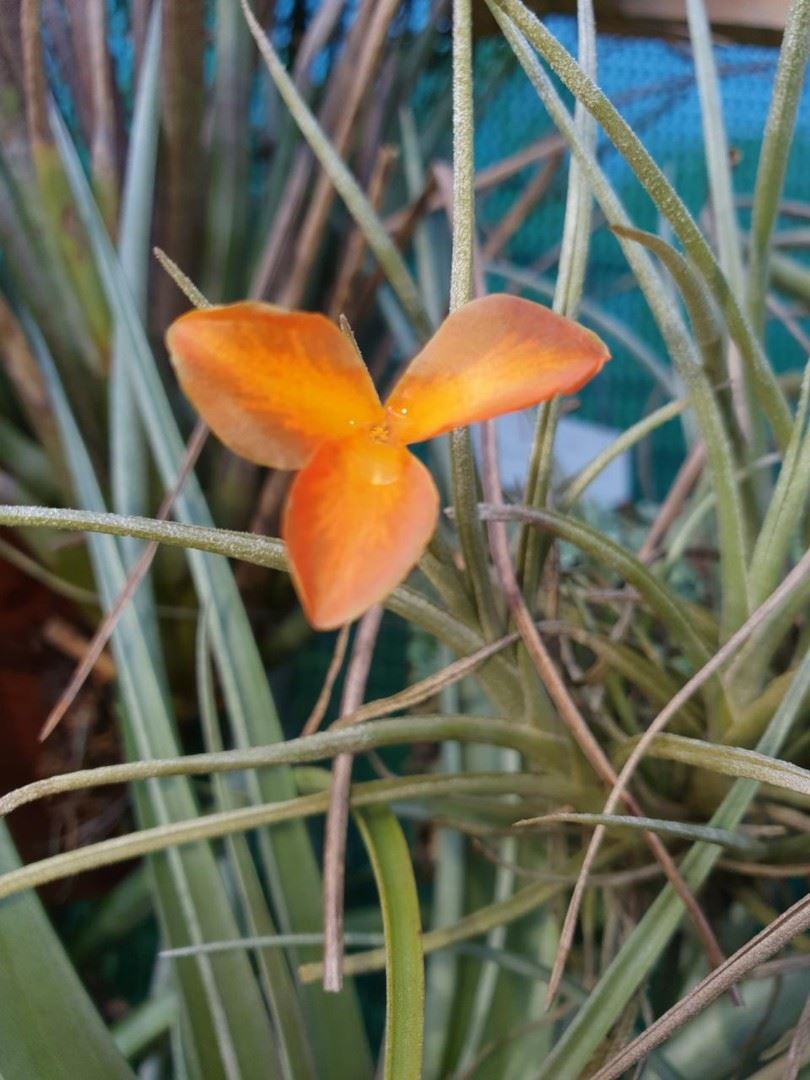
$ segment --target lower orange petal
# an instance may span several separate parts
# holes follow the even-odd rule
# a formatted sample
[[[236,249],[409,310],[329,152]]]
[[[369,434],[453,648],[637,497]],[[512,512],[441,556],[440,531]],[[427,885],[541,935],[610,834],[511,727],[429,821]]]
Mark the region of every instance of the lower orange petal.
[[[438,493],[428,470],[402,445],[378,442],[366,434],[323,444],[294,481],[287,500],[282,531],[288,549],[293,579],[307,618],[318,629],[332,629],[354,619],[393,590],[418,561],[435,527],[439,506]]]

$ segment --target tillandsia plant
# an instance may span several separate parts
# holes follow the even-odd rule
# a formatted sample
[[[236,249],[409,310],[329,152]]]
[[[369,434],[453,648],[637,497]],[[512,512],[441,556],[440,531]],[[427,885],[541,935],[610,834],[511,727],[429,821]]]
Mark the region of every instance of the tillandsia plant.
[[[806,353],[807,273],[780,233],[782,214],[808,208],[785,184],[810,43],[810,0],[790,3],[747,217],[738,212],[711,33],[702,0],[686,3],[703,127],[709,205],[699,221],[597,81],[597,32],[590,0],[577,2],[577,58],[521,0],[475,4],[475,27],[499,35],[501,64],[475,64],[471,0],[412,5],[386,0],[289,6],[233,0],[118,4],[17,0],[0,5],[0,322],[0,461],[3,586],[25,580],[36,605],[1,611],[15,679],[0,734],[0,944],[0,1075],[6,1080],[148,1076],[336,1078],[385,1078],[664,1077],[797,1077],[810,1069],[808,842],[810,377]],[[606,361],[608,345],[618,358],[592,384],[601,395],[618,366],[638,359],[669,399],[632,424],[572,478],[558,484],[553,458],[562,414]],[[688,453],[655,513],[594,514],[588,489],[616,458],[680,418]],[[520,67],[554,131],[487,169],[475,170],[475,123]],[[619,247],[656,325],[669,362],[586,294],[592,235]],[[319,697],[300,731],[284,683],[267,672],[310,648],[309,625],[339,629]],[[503,494],[493,417],[542,402],[523,492]],[[528,269],[510,259],[510,244],[556,182],[565,186],[562,227]],[[638,229],[604,167],[599,132],[610,140],[660,214],[656,233]],[[407,626],[413,669],[407,686],[365,701],[389,626]],[[30,892],[94,871],[81,932],[54,931],[43,907],[65,894]],[[134,991],[106,973],[136,952],[136,927],[153,916],[160,938]],[[490,194],[529,166],[537,172],[496,221],[476,213]],[[778,375],[765,333],[774,315],[797,342],[792,370]],[[132,97],[108,47],[123,11],[131,47]],[[35,815],[46,806],[79,823],[73,843],[48,851],[54,819]],[[44,687],[68,682],[67,654],[81,661],[66,691],[36,696],[22,679],[31,668]],[[349,814],[364,848],[344,889]],[[424,83],[445,79],[452,90],[423,109]],[[353,756],[365,754],[379,775],[352,778]],[[326,840],[316,846],[305,822],[324,815]],[[114,1023],[111,1003],[127,997],[127,1013]],[[481,426],[478,457],[467,425]]]

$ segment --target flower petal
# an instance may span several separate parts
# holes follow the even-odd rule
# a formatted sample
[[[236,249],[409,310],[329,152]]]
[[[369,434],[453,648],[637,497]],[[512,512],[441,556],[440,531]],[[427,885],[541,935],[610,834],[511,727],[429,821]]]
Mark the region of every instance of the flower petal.
[[[243,302],[186,313],[170,325],[166,335],[167,345],[182,388],[218,437],[239,455],[260,464],[285,469],[301,468],[322,441],[351,434],[355,426],[378,423],[383,413],[373,383],[355,348],[335,324],[320,314],[288,311],[262,303]]]
[[[396,437],[407,443],[426,439],[460,426],[531,406],[560,394],[573,393],[597,373],[610,356],[604,343],[592,332],[538,304],[510,295],[492,295],[469,303],[448,317],[396,384],[386,404]]]
[[[396,587],[419,559],[436,525],[439,503],[437,490],[427,469],[405,447],[376,441],[362,435],[323,445],[293,482],[285,509],[282,532],[287,545],[293,579],[309,622],[318,629],[332,629],[354,619]]]

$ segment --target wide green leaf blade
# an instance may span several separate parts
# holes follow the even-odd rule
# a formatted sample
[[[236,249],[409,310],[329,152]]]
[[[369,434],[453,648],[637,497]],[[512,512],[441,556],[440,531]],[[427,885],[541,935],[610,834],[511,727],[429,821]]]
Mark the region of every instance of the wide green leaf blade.
[[[133,1075],[104,1025],[51,926],[40,902],[34,894],[26,893],[0,903],[0,1075],[5,1080],[78,1080],[131,1080]],[[17,854],[5,824],[0,821],[0,872],[6,872],[20,866]]]

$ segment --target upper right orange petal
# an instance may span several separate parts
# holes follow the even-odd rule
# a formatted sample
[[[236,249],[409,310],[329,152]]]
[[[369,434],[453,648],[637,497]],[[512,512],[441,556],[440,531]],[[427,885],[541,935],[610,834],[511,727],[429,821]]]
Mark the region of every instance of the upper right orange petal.
[[[609,358],[608,348],[594,333],[534,302],[502,293],[470,302],[449,316],[407,369],[385,403],[398,438],[407,443],[420,441],[468,424],[538,404],[557,395],[575,392],[595,375]]]

